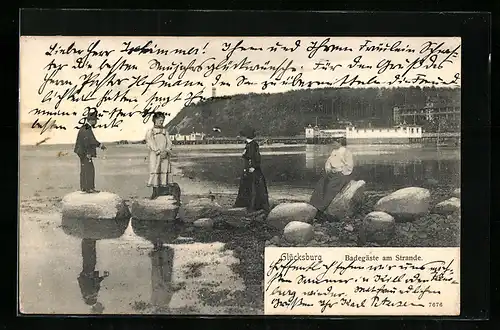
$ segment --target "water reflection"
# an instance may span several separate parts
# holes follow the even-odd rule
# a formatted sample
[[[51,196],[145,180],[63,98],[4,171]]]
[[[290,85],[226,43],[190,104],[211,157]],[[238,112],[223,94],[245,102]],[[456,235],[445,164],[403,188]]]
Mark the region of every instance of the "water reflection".
[[[165,244],[170,244],[178,237],[181,230],[181,224],[176,221],[143,220],[132,218],[131,222],[132,228],[135,234],[149,241],[156,247]]]
[[[163,313],[168,312],[171,299],[177,287],[173,285],[172,278],[174,254],[174,249],[164,244],[171,244],[179,235],[181,228],[181,224],[175,221],[141,220],[132,218],[132,227],[135,234],[149,241],[153,244],[153,248],[149,254],[151,261],[151,278],[152,284],[151,301],[151,305]]]
[[[85,304],[91,306],[91,312],[99,314],[104,311],[104,306],[98,300],[98,294],[101,286],[101,282],[110,275],[108,271],[105,271],[101,277],[99,271],[95,270],[97,260],[96,247],[96,239],[88,239],[84,238],[81,242],[82,262],[83,260],[82,270],[77,279],[79,284],[83,300],[84,300]]]
[[[306,145],[305,158],[305,167],[308,169],[315,169],[316,167],[316,162],[318,146],[316,145]]]
[[[424,185],[429,180],[437,182],[441,185],[460,185],[460,149],[439,150],[419,147],[385,146],[370,147],[362,146],[351,146],[354,157],[355,167],[353,173],[353,178],[366,181],[368,189],[379,190],[397,189],[409,185]],[[302,153],[288,154],[262,155],[262,168],[270,187],[282,185],[312,189],[324,170],[324,164],[331,151],[331,145],[305,145]],[[191,159],[190,166],[184,167],[183,172],[189,176],[213,182],[220,182],[228,184],[237,184],[236,180],[238,176],[239,158],[233,157],[218,157],[217,159],[209,157],[201,157],[196,159]]]
[[[126,229],[130,220],[129,218],[112,220],[88,219],[84,219],[63,217],[61,226],[64,232],[68,235],[80,238],[97,240],[118,238],[122,236]]]
[[[153,307],[160,308],[164,313],[168,310],[172,297],[175,291],[172,281],[174,250],[171,248],[162,244],[155,246],[149,255],[151,259],[151,278],[152,284],[151,303]]]
[[[86,305],[90,306],[90,312],[94,314],[102,314],[105,308],[102,303],[98,301],[102,281],[109,276],[109,272],[105,271],[101,274],[99,270],[96,270],[97,258],[97,251],[96,246],[98,240],[118,238],[123,235],[129,223],[129,219],[109,220],[87,219],[62,217],[62,228],[65,233],[71,236],[81,238],[81,247],[82,269],[77,278],[78,283],[83,301]]]

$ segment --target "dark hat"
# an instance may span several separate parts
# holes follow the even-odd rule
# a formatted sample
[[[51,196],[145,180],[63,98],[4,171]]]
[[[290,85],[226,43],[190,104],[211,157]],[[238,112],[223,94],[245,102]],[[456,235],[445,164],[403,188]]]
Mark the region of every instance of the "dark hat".
[[[93,109],[89,110],[89,111],[87,115],[87,120],[92,119],[96,119],[97,121],[98,117],[98,111],[94,109]]]
[[[251,139],[255,138],[256,134],[255,129],[249,126],[246,126],[245,128],[240,131],[240,135],[245,137]]]
[[[165,119],[165,114],[162,112],[154,112],[153,117],[152,116],[153,121],[157,119],[157,118],[161,118]]]

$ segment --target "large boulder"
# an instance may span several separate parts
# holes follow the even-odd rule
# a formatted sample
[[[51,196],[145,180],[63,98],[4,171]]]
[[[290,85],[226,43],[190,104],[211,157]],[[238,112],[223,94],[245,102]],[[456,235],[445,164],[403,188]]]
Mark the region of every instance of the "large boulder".
[[[329,215],[334,219],[340,220],[348,216],[352,216],[363,201],[364,194],[365,190],[365,186],[366,182],[362,180],[357,181],[351,180],[334,198],[325,211]]]
[[[203,218],[210,218],[214,219],[218,217],[222,214],[223,209],[217,202],[213,201],[209,198],[197,198],[199,199],[194,199],[185,204],[180,207],[178,217],[184,222],[188,223],[192,223],[198,219]]]
[[[62,202],[62,217],[72,219],[89,219],[100,220],[123,219],[130,219],[130,211],[122,198],[116,194],[108,192],[90,193],[79,192],[73,192],[63,197]]]
[[[452,214],[458,212],[460,212],[460,199],[456,197],[452,197],[448,199],[439,203],[433,208],[432,212],[438,214],[445,215]]]
[[[160,196],[155,199],[143,199],[137,200],[132,203],[131,210],[131,214],[133,218],[141,220],[149,220],[168,221],[172,221],[176,219],[178,212],[179,208],[177,200],[171,196]]]
[[[103,239],[113,239],[121,237],[125,232],[130,220],[129,218],[115,219],[93,219],[75,218],[63,217],[62,220],[61,227],[64,233],[68,235],[80,238],[100,240]]]
[[[400,189],[382,198],[375,204],[374,209],[376,211],[380,211],[388,213],[396,218],[401,220],[403,219],[408,220],[416,218],[429,212],[431,196],[430,192],[428,189],[417,187],[410,187],[406,188]]]
[[[298,221],[292,221],[286,225],[283,232],[283,236],[288,243],[297,244],[301,244],[308,243],[314,237],[314,233],[313,226],[307,223]]]
[[[454,189],[452,193],[452,197],[455,197],[460,199],[461,197],[461,188],[458,188]]]
[[[366,215],[359,233],[360,238],[363,243],[370,242],[375,242],[381,244],[385,243],[392,238],[395,232],[395,221],[394,217],[387,213],[378,211],[374,211]]]
[[[267,221],[268,225],[277,229],[283,230],[287,224],[293,221],[298,221],[306,223],[312,222],[315,217],[317,213],[317,209],[313,206],[307,203],[303,202],[298,202],[294,203],[284,203],[280,204],[271,210],[267,217]]]

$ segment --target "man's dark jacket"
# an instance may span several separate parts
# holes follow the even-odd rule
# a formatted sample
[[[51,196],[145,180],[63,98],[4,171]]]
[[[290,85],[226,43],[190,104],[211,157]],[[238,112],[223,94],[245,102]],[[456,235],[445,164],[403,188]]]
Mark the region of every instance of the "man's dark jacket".
[[[96,157],[96,148],[100,147],[100,142],[97,141],[92,130],[91,126],[85,123],[80,129],[78,133],[75,145],[74,152],[81,157],[86,157],[84,156],[89,155],[92,157]]]

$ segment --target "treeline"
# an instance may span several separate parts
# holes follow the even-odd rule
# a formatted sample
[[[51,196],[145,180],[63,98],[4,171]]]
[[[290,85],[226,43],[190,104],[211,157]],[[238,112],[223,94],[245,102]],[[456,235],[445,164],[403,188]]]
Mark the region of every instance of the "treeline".
[[[425,88],[413,87],[392,89],[382,88],[350,89],[346,88],[334,88],[292,91],[284,93],[270,94],[250,94],[213,98],[188,106],[181,110],[168,126],[171,133],[187,134],[194,131],[209,134],[227,136],[236,136],[244,125],[249,124],[255,127],[260,135],[271,136],[296,135],[304,133],[304,126],[317,124],[324,127],[332,127],[339,121],[350,121],[359,127],[370,125],[374,127],[394,126],[393,117],[393,107],[398,106],[412,106],[423,107],[427,102],[431,101],[435,103],[460,105],[460,89],[440,88]],[[213,127],[221,128],[221,133],[213,133]]]

